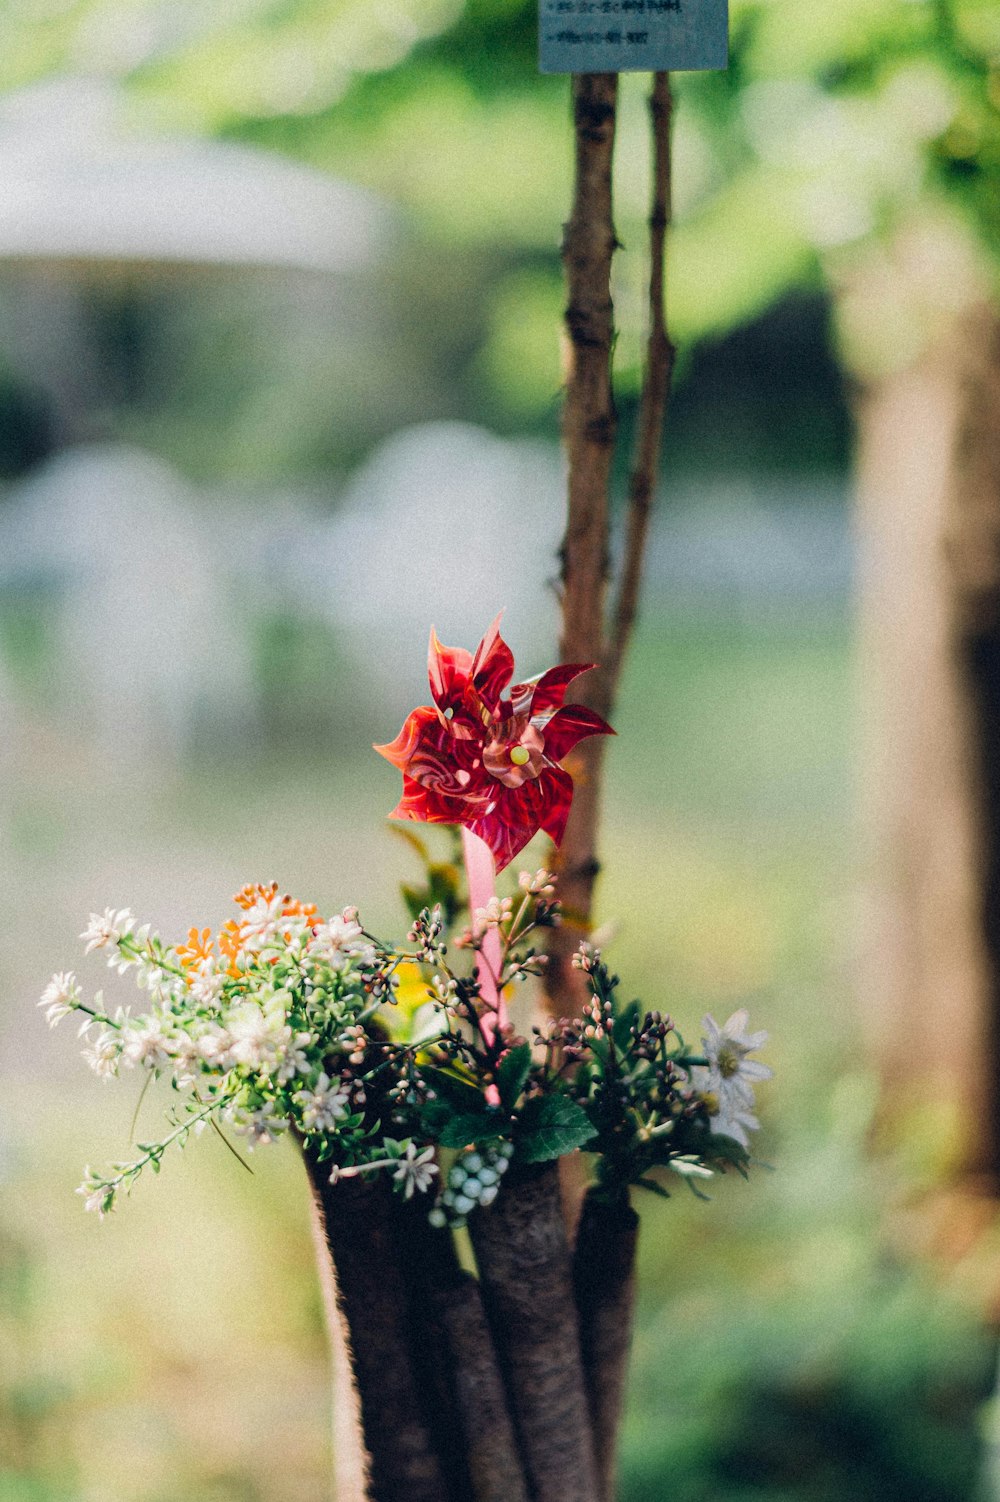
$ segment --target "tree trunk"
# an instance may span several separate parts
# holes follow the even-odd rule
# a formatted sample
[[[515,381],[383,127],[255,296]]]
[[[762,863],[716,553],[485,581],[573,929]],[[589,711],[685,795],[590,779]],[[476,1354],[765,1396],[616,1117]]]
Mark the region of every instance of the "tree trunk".
[[[333,1502],[367,1502],[367,1475],[369,1462],[362,1433],[360,1406],[351,1368],[347,1331],[338,1304],[335,1272],[326,1237],[319,1198],[314,1192],[310,1197],[310,1219],[330,1352],[331,1367],[333,1474]]]
[[[473,1214],[470,1227],[486,1309],[507,1387],[532,1502],[599,1502],[572,1278],[571,1261],[560,1202],[558,1165],[551,1163],[536,1167],[511,1167],[497,1201]]]
[[[350,1359],[357,1388],[370,1464],[370,1496],[373,1502],[448,1502],[449,1494],[433,1438],[427,1395],[420,1389],[414,1345],[416,1324],[396,1231],[392,1187],[381,1178],[369,1183],[358,1177],[332,1186],[328,1181],[329,1166],[305,1155],[305,1164],[322,1223],[324,1239],[335,1269],[337,1301],[348,1328]]]
[[[635,1299],[636,1252],[640,1219],[629,1203],[627,1193],[618,1201],[608,1202],[592,1190],[585,1196],[574,1253],[574,1284],[580,1324],[581,1351],[593,1430],[600,1502],[614,1502],[618,1434],[624,1403]]]
[[[862,976],[862,1004],[885,1084],[884,1122],[888,1131],[932,1114],[954,1145],[954,1167],[994,1193],[1000,1158],[1000,568],[1000,310],[983,306],[961,320],[911,367],[886,378],[868,390],[859,408],[859,520],[862,560],[862,681],[866,690],[864,790],[871,859],[869,918]]]

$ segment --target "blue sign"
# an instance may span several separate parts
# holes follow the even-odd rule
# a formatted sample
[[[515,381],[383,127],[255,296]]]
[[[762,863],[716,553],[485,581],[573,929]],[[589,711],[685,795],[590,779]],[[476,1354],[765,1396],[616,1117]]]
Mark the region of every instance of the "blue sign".
[[[728,59],[728,0],[540,0],[540,69],[545,73],[646,71],[650,72],[725,69]]]

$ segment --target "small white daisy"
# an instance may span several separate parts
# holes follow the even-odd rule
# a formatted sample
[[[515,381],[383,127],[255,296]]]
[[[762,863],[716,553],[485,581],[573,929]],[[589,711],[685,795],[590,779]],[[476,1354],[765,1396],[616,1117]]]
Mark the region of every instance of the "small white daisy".
[[[404,1185],[403,1192],[404,1198],[410,1199],[415,1192],[426,1192],[431,1186],[434,1176],[438,1174],[438,1166],[434,1161],[434,1147],[428,1147],[418,1152],[415,1142],[411,1140],[407,1145],[405,1152],[397,1162],[392,1178]]]
[[[325,1073],[321,1073],[313,1087],[297,1092],[292,1098],[294,1103],[300,1107],[302,1124],[306,1131],[318,1132],[335,1130],[337,1123],[349,1114],[349,1092],[341,1083],[333,1084]]]
[[[62,1018],[74,1010],[81,996],[74,972],[56,972],[46,987],[37,1006],[46,1008],[46,1018],[50,1027],[54,1027]]]
[[[108,1078],[115,1076],[118,1072],[119,1058],[121,1051],[121,1040],[117,1031],[104,1029],[89,1047],[82,1051],[84,1059],[99,1077]]]
[[[703,1017],[705,1035],[702,1040],[704,1050],[714,1082],[713,1087],[727,1106],[752,1107],[754,1102],[753,1085],[773,1077],[773,1069],[747,1056],[765,1044],[769,1035],[764,1031],[750,1033],[746,1031],[749,1020],[747,1010],[740,1009],[720,1028],[711,1015]]]
[[[335,969],[342,969],[352,958],[369,964],[374,961],[374,950],[356,919],[356,909],[346,909],[343,914],[316,925],[308,947],[311,955],[325,960]]]
[[[79,937],[85,941],[85,953],[88,954],[95,949],[118,943],[122,936],[130,931],[133,916],[129,908],[116,911],[109,907],[102,915],[91,913],[87,927]]]
[[[275,1101],[266,1101],[263,1105],[251,1111],[241,1108],[234,1113],[233,1122],[234,1131],[247,1138],[247,1149],[252,1152],[256,1147],[270,1145],[289,1127],[288,1119],[275,1116]]]

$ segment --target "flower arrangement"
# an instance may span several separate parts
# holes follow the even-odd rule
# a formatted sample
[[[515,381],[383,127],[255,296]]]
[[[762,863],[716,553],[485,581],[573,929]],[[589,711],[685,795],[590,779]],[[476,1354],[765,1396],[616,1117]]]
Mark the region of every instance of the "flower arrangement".
[[[378,749],[403,772],[403,796],[394,817],[458,826],[465,858],[467,889],[456,861],[433,861],[423,840],[406,832],[427,865],[425,885],[405,890],[412,924],[403,943],[371,934],[353,906],[329,917],[271,884],[248,885],[235,897],[238,913],[214,935],[205,926],[170,944],[124,909],[93,916],[81,938],[118,973],[130,972],[147,998],[144,1010],[106,1006],[100,991],[87,1001],[74,972],[55,974],[40,1000],[51,1024],[77,1013],[89,1065],[104,1078],[134,1070],[168,1078],[177,1096],[166,1134],[101,1172],[88,1168],[79,1193],[102,1218],[174,1147],[208,1127],[239,1157],[289,1135],[301,1150],[321,1214],[348,1324],[376,1501],[469,1497],[481,1502],[608,1497],[628,1338],[636,1219],[628,1202],[632,1185],[664,1196],[678,1179],[699,1195],[715,1173],[748,1170],[755,1088],[771,1071],[752,1057],[765,1041],[740,1010],[722,1026],[706,1015],[698,1047],[687,1043],[671,1017],[620,998],[620,982],[596,947],[581,942],[574,960],[584,996],[578,1016],[511,1021],[511,998],[545,975],[543,937],[561,921],[555,878],[545,870],[521,872],[510,891],[497,892],[496,879],[540,828],[558,841],[569,811],[573,780],[561,764],[582,737],[611,731],[592,711],[562,701],[584,665],[561,666],[508,690],[514,661],[494,622],[474,655],[430,641],[431,705],[414,710],[395,741]],[[567,1243],[554,1164],[580,1151],[594,1164],[574,1250]],[[460,1269],[452,1234],[468,1228],[479,1281]]]

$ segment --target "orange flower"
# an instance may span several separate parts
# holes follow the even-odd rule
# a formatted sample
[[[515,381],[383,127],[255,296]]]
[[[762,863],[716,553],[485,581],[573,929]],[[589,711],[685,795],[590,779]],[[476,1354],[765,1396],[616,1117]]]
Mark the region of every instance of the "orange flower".
[[[311,903],[304,904],[298,900],[286,895],[282,900],[282,916],[300,916],[311,924],[322,921],[319,916],[315,904]]]
[[[260,884],[248,884],[235,895],[233,900],[244,910],[248,910],[260,901],[268,905],[277,894],[278,886],[277,882],[272,882],[266,887]]]
[[[242,937],[240,925],[233,920],[228,920],[218,934],[218,942],[220,953],[224,959],[228,960],[227,972],[233,979],[241,975],[237,962],[242,946]]]
[[[177,946],[177,954],[183,968],[187,971],[196,967],[202,962],[211,958],[214,947],[210,928],[207,927],[200,931],[195,927],[191,927],[188,934],[187,944]]]

